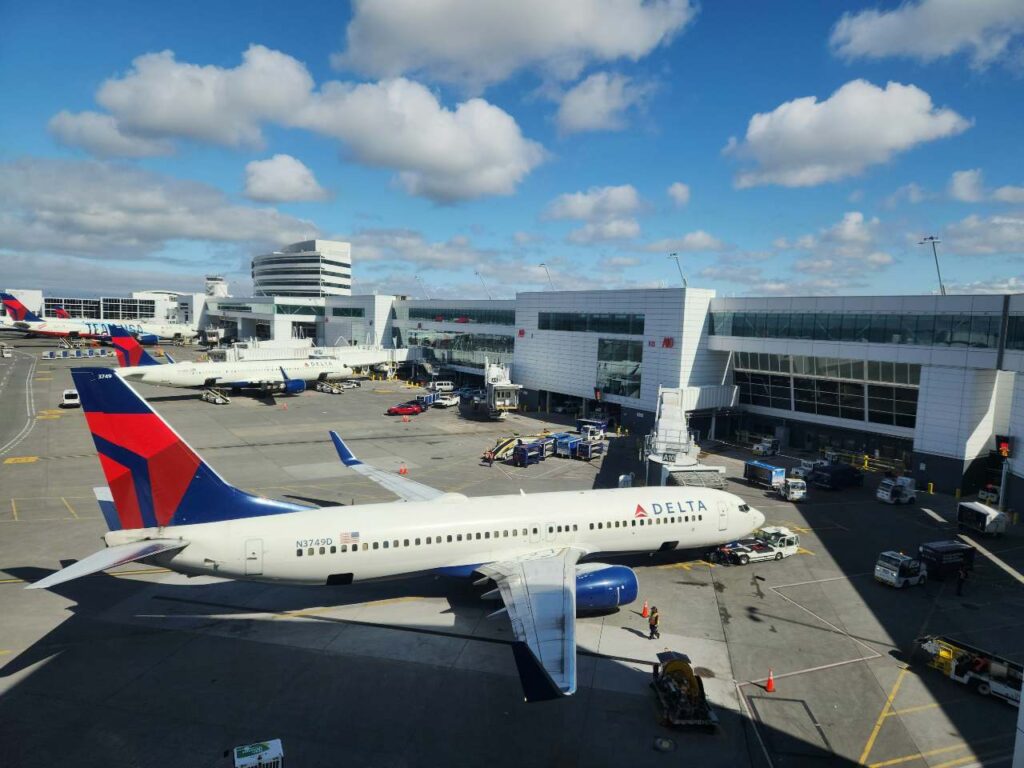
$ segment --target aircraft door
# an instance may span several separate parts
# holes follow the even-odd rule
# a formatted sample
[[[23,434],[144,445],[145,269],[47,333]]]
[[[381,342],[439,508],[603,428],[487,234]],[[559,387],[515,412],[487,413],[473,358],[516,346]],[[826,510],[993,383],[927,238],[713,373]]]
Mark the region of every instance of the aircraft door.
[[[728,507],[726,503],[722,502],[718,502],[717,507],[718,505],[719,531],[725,531],[728,527]]]
[[[245,575],[261,575],[263,571],[263,544],[262,539],[247,539],[245,545]]]
[[[543,525],[542,534],[545,541],[553,541],[555,538],[555,532],[556,528],[555,524],[550,522]]]

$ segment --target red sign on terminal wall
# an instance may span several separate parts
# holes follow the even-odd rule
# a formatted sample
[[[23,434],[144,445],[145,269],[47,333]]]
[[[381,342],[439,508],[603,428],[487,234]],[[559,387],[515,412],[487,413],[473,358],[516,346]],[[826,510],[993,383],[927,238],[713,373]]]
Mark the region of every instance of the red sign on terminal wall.
[[[670,349],[674,347],[674,337],[664,337],[662,341],[662,347]]]

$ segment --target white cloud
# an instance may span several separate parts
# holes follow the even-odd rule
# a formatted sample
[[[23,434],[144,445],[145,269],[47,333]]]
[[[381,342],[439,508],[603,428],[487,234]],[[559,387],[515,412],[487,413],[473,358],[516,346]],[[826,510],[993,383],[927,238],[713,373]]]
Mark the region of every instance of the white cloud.
[[[846,59],[904,56],[926,62],[963,52],[969,55],[973,66],[983,68],[1006,54],[1024,32],[1024,5],[1018,0],[919,0],[905,3],[890,11],[869,10],[844,14],[832,30],[830,42],[835,53]]]
[[[1024,186],[1004,186],[996,189],[992,194],[992,199],[1002,202],[1018,204],[1024,202]]]
[[[626,126],[625,112],[643,101],[650,92],[651,86],[637,83],[630,78],[622,75],[600,72],[590,76],[568,91],[562,98],[556,117],[556,122],[561,133],[566,134],[590,131],[611,130],[623,130]]]
[[[278,154],[267,160],[249,162],[246,167],[245,195],[251,199],[263,202],[309,201],[322,200],[329,196],[327,191],[318,184],[312,171],[300,161],[288,154]]]
[[[227,146],[263,146],[260,124],[265,121],[288,122],[291,116],[307,102],[313,87],[313,80],[303,64],[289,55],[258,45],[252,45],[244,52],[242,63],[234,69],[177,62],[170,50],[138,56],[126,76],[105,80],[97,94],[97,102],[114,116],[121,130],[140,136],[180,137]]]
[[[295,124],[344,141],[355,158],[367,165],[398,169],[400,183],[410,193],[444,203],[490,195],[510,195],[516,187],[546,156],[542,146],[524,137],[513,116],[480,98],[469,99],[451,110],[442,106],[433,92],[417,82],[401,79],[355,85],[337,82],[327,83],[291,121]]]
[[[954,253],[968,255],[1020,254],[1024,240],[1024,215],[1010,215],[981,217],[976,215],[972,215],[946,228],[943,240]]]
[[[866,219],[861,211],[846,212],[841,220],[829,227],[824,228],[815,234],[805,234],[793,240],[778,238],[774,243],[779,250],[795,249],[808,252],[808,256],[794,262],[794,267],[800,272],[823,273],[830,272],[834,277],[852,278],[870,271],[878,271],[888,267],[893,261],[893,257],[879,248],[881,221],[877,218]]]
[[[703,230],[697,230],[679,237],[657,240],[645,246],[644,250],[659,253],[718,251],[726,249],[725,243]]]
[[[618,240],[631,239],[637,237],[640,233],[640,225],[634,218],[612,218],[602,221],[588,222],[583,226],[570,232],[568,238],[570,242],[581,244]]]
[[[1015,204],[1024,203],[1024,187],[1018,186],[1002,186],[990,192],[985,188],[982,170],[980,169],[953,172],[948,188],[950,197],[961,202],[973,202],[994,201]]]
[[[579,192],[562,194],[548,205],[544,215],[547,219],[585,221],[585,225],[570,232],[568,237],[569,242],[579,244],[636,238],[640,233],[640,225],[633,216],[641,207],[641,201],[636,189],[629,184],[617,186],[591,187],[585,192]]]
[[[629,184],[617,186],[591,187],[585,192],[566,193],[555,199],[547,208],[546,217],[553,219],[591,220],[610,217],[619,217],[637,212],[641,205],[638,191]]]
[[[423,85],[404,79],[358,84],[330,81],[315,92],[313,80],[303,63],[285,54],[253,44],[244,54],[242,63],[236,67],[201,66],[177,61],[170,51],[139,56],[126,76],[107,80],[98,91],[97,101],[112,113],[93,117],[67,115],[58,124],[79,123],[109,117],[114,123],[105,122],[107,134],[144,140],[182,138],[234,147],[263,145],[262,124],[270,123],[309,130],[338,139],[346,145],[347,154],[362,164],[396,170],[399,183],[410,193],[444,203],[483,196],[509,194],[546,156],[541,145],[524,137],[512,116],[482,99],[470,99],[449,110]]]
[[[574,80],[588,63],[620,60],[637,61],[674,37],[697,13],[687,0],[564,0],[554,3],[544,0],[521,0],[513,4],[489,0],[391,0],[387,2],[356,0],[346,35],[346,51],[332,56],[332,64],[378,78],[419,72],[431,79],[478,88],[502,81],[521,69],[534,67],[550,78]]]
[[[914,181],[900,187],[884,200],[884,204],[889,208],[895,208],[904,201],[911,204],[918,204],[924,201],[928,198],[928,192]]]
[[[962,283],[947,283],[946,287],[950,293],[965,294],[993,294],[1024,293],[1024,276],[1011,276],[1009,277],[999,277],[986,280]]]
[[[795,279],[792,273],[783,278],[768,276],[758,267],[725,266],[721,265],[703,268],[697,275],[701,278],[746,286],[743,292],[749,295],[798,296],[831,295],[843,290],[847,290],[852,287],[860,287],[864,284],[852,280],[823,277],[814,278],[807,280]]]
[[[954,199],[963,202],[981,202],[985,196],[983,186],[982,173],[980,169],[953,172],[948,188],[950,196]]]
[[[671,184],[667,189],[667,193],[677,207],[681,207],[685,206],[690,202],[691,192],[690,187],[686,184],[678,181]]]
[[[49,120],[48,129],[53,136],[63,144],[82,148],[94,155],[101,157],[142,157],[172,154],[174,146],[168,141],[128,135],[121,131],[116,121],[112,116],[89,111],[75,114],[66,111],[62,111]]]
[[[267,245],[289,243],[318,235],[315,224],[283,214],[272,208],[259,208],[232,204],[219,190],[201,183],[185,181],[138,169],[94,161],[24,159],[0,164],[0,241],[5,249],[116,259],[138,259],[163,248],[172,241],[183,240]]]
[[[767,184],[795,187],[813,186],[859,174],[869,166],[888,162],[894,154],[908,150],[921,143],[960,134],[971,124],[951,109],[934,107],[930,95],[915,86],[889,82],[884,89],[863,80],[855,80],[845,84],[821,103],[814,97],[803,97],[784,103],[771,112],[756,114],[750,119],[744,142],[731,139],[723,152],[754,161],[757,169],[740,173],[736,180],[737,187],[743,188]]]
[[[454,269],[470,267],[476,269],[482,264],[495,259],[497,252],[476,247],[466,236],[455,236],[445,241],[428,241],[421,232],[408,229],[366,229],[344,237],[352,243],[353,252],[357,254],[360,262],[384,262],[391,268],[412,266],[423,269]]]

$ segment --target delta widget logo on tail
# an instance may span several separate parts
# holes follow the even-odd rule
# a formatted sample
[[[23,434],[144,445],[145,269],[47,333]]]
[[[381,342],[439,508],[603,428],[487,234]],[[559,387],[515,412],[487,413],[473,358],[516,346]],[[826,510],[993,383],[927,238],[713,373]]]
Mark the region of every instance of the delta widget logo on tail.
[[[634,518],[648,518],[651,514],[655,515],[666,514],[682,514],[690,512],[695,513],[708,511],[707,505],[702,501],[685,500],[661,503],[654,502],[650,504],[651,511],[649,515],[642,505],[638,504],[634,514]]]

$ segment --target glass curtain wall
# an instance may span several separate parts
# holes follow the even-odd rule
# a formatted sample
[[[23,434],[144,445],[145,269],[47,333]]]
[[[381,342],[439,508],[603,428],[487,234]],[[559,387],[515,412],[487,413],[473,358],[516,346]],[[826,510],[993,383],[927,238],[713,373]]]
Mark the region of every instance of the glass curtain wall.
[[[633,398],[640,398],[643,341],[607,339],[598,339],[597,373],[596,378],[598,388],[604,393]]]

